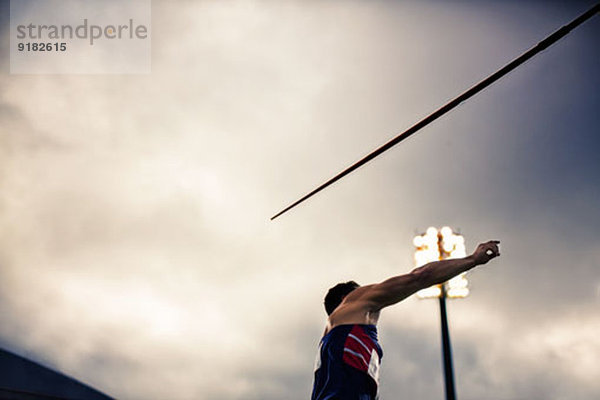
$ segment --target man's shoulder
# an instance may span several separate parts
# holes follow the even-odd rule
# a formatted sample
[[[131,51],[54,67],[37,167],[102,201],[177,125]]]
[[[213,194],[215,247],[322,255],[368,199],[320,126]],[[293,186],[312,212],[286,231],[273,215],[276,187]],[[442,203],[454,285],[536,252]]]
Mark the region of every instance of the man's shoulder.
[[[366,285],[360,286],[348,294],[342,303],[358,301],[365,298],[365,296],[369,294],[377,285],[378,284],[368,284],[370,285]]]

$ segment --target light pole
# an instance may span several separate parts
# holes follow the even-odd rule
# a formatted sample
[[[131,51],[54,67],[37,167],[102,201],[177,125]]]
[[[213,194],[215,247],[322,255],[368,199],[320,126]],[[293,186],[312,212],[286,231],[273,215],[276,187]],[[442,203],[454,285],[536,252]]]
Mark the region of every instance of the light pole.
[[[446,308],[446,298],[463,298],[469,294],[468,283],[463,273],[442,284],[432,286],[417,292],[417,296],[422,299],[429,298],[438,298],[440,307],[443,362],[445,381],[446,400],[456,400],[454,381],[450,340]],[[453,258],[466,257],[464,238],[460,235],[453,233],[452,229],[446,226],[439,230],[430,226],[424,234],[416,236],[412,241],[416,248],[414,257],[416,266],[419,267],[430,262]]]

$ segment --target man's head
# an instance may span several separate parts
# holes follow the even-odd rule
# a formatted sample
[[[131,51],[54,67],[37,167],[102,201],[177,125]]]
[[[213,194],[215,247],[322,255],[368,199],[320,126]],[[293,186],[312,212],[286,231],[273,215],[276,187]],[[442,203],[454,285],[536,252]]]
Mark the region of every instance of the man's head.
[[[327,314],[330,315],[334,311],[347,295],[355,289],[359,287],[360,285],[353,281],[347,281],[349,282],[340,283],[329,289],[329,290],[325,297],[324,303]]]

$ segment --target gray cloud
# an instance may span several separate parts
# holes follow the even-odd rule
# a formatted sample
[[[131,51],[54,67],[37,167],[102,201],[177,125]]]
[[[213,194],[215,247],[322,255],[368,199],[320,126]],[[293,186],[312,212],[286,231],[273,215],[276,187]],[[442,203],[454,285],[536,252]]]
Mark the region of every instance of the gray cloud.
[[[153,73],[147,76],[0,76],[1,97],[0,309],[6,322],[0,326],[0,343],[85,381],[121,399],[302,399],[310,392],[312,362],[323,323],[321,296],[336,280],[352,278],[366,284],[412,269],[411,236],[431,224],[460,227],[470,247],[493,236],[501,239],[503,256],[495,264],[469,274],[473,296],[450,305],[459,396],[469,399],[597,398],[600,388],[586,371],[594,370],[600,345],[592,334],[599,323],[593,312],[599,301],[598,252],[592,235],[597,226],[598,164],[588,158],[594,131],[597,80],[589,87],[578,79],[592,76],[598,62],[587,54],[598,25],[575,31],[571,37],[410,140],[273,224],[267,220],[274,212],[416,120],[586,8],[583,2],[571,7],[503,4],[370,3],[278,3],[154,2],[153,7]],[[385,350],[382,397],[439,398],[442,389],[436,304],[411,300],[385,312],[380,328]],[[563,138],[566,121],[581,119],[579,141],[574,137],[570,148],[543,138]]]

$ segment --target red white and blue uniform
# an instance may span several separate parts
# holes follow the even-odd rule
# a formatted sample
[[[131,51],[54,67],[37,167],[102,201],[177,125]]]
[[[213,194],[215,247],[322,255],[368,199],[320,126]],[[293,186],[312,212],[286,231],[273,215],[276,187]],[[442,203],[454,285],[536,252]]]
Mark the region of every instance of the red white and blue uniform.
[[[379,378],[379,367],[383,353],[377,338],[377,330],[375,325],[350,324],[336,326],[321,339],[315,365],[315,370],[313,390],[311,400],[373,400],[377,398]]]

